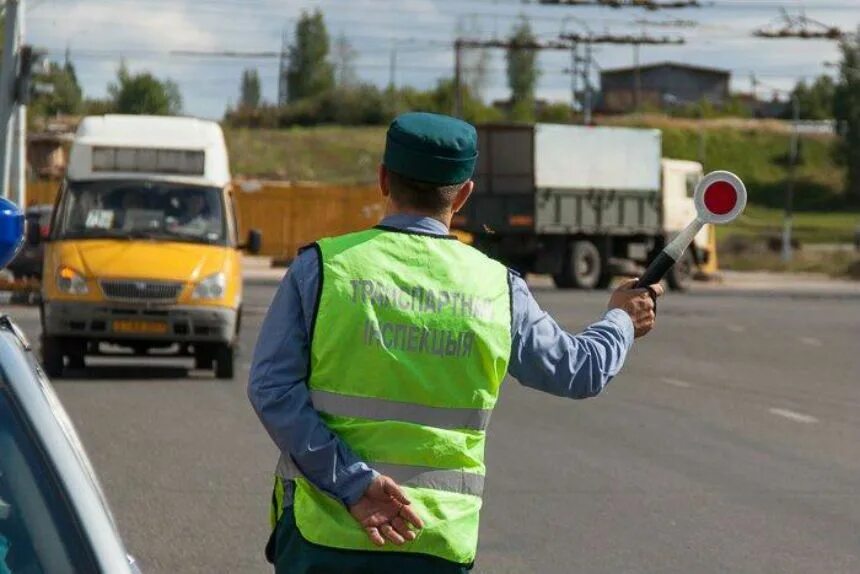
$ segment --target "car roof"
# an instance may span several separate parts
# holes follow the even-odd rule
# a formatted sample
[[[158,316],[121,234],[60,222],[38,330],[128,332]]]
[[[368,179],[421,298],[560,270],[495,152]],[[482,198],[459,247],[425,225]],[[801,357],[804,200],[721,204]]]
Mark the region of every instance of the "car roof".
[[[37,363],[26,338],[17,326],[7,316],[0,314],[0,365],[5,376],[0,382],[8,387],[15,405],[20,408],[32,425],[43,450],[55,469],[66,495],[76,512],[78,520],[90,541],[93,552],[103,572],[131,573],[127,555],[91,464],[72,424],[46,376]]]

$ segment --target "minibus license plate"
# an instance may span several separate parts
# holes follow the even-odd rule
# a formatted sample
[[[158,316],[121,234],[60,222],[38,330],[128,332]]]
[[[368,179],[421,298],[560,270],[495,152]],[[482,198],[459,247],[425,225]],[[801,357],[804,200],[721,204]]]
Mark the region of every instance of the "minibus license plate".
[[[113,322],[113,331],[120,333],[132,333],[155,334],[166,334],[168,330],[168,323],[161,322],[126,320],[118,320]]]

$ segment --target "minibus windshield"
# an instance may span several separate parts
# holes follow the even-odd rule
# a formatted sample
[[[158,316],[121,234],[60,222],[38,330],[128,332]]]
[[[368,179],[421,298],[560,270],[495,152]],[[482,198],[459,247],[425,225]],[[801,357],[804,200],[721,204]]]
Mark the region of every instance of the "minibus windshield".
[[[70,182],[63,195],[56,221],[55,239],[156,239],[213,244],[224,243],[226,236],[222,191],[218,188],[149,181],[100,181],[96,182]]]

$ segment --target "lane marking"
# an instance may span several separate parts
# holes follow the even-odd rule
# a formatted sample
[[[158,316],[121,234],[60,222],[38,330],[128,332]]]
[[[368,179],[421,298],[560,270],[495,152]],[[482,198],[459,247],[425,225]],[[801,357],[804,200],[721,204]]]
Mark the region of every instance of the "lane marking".
[[[736,333],[741,333],[746,331],[746,327],[745,327],[741,325],[734,324],[730,324],[725,327],[730,331]]]
[[[801,337],[800,340],[803,343],[812,346],[819,347],[823,347],[823,342],[819,339],[811,337]]]
[[[819,422],[817,418],[813,416],[786,409],[778,408],[769,408],[769,413],[786,418],[793,421],[807,424],[811,424]]]
[[[691,384],[681,380],[665,377],[661,377],[661,381],[669,385],[674,386],[680,388],[689,388],[692,386]]]

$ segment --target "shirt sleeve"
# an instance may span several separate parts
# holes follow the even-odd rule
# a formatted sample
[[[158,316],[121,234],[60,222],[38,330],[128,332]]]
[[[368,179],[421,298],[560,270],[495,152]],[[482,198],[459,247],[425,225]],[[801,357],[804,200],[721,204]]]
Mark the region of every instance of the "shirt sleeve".
[[[307,383],[310,348],[309,333],[318,294],[319,274],[319,259],[315,251],[310,249],[301,253],[282,281],[262,325],[254,352],[247,391],[250,401],[268,433],[285,456],[290,456],[304,476],[317,487],[347,504],[352,504],[360,498],[376,474],[347,447],[326,425],[313,407]]]
[[[522,278],[512,273],[511,277],[512,313],[512,345],[509,373],[523,385],[556,395],[576,399],[582,399],[597,396],[620,370],[634,339],[634,329],[631,318],[625,311],[618,309],[609,310],[601,320],[575,335],[564,331],[550,315],[541,309]]]

